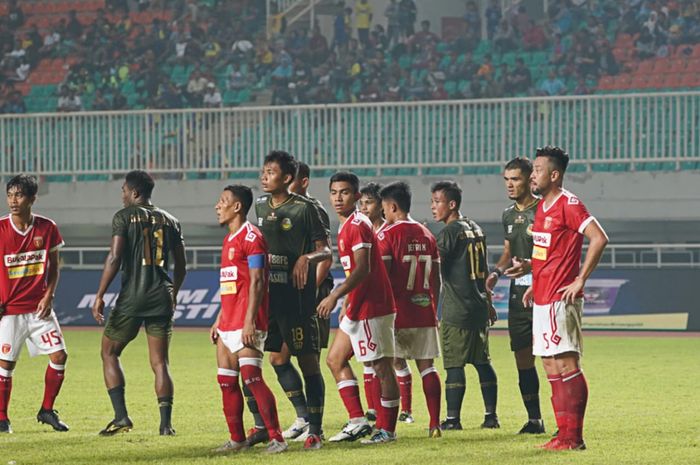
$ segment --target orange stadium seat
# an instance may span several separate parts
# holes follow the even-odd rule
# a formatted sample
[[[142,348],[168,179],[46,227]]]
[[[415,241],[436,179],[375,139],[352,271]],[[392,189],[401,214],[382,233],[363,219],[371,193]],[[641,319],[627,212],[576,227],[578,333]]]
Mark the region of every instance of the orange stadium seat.
[[[665,71],[670,74],[681,74],[685,72],[687,68],[687,64],[688,60],[684,58],[672,58],[669,68]]]
[[[700,87],[700,76],[696,73],[687,73],[682,76],[681,83],[681,87],[689,88],[692,87]]]
[[[691,73],[700,73],[700,58],[696,58],[698,59],[693,59],[689,61],[686,68],[686,72]]]
[[[636,72],[642,74],[648,74],[652,73],[653,67],[654,69],[655,61],[653,60],[646,60],[639,62]]]
[[[658,74],[662,73],[666,73],[671,66],[672,60],[668,58],[659,59],[653,60],[653,66],[652,73]]]
[[[682,87],[682,75],[676,74],[667,74],[664,76],[663,87],[668,88],[676,89],[677,88]]]
[[[656,74],[649,76],[642,88],[655,89],[659,90],[664,88],[666,79],[666,78],[671,75],[667,74]]]
[[[598,85],[598,89],[607,91],[610,90],[614,90],[615,88],[614,83],[615,85],[614,77],[612,76],[604,76],[599,80]]]
[[[634,89],[642,89],[647,88],[648,75],[635,75],[629,83],[627,87],[627,88]]]

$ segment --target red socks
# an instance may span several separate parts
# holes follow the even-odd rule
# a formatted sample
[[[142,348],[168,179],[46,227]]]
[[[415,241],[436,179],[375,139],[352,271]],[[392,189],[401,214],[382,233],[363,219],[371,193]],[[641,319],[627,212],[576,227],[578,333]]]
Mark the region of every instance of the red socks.
[[[361,403],[358,382],[354,380],[346,380],[338,382],[337,385],[340,395],[347,411],[350,419],[359,418],[364,417],[364,412]]]
[[[567,434],[566,438],[576,444],[583,443],[583,426],[588,397],[588,388],[586,379],[583,373],[579,368],[569,373],[563,374],[561,380],[561,388],[565,402],[566,415],[567,421]]]
[[[252,393],[257,403],[259,412],[262,418],[269,435],[270,440],[274,439],[279,441],[284,442],[280,428],[275,398],[268,386],[264,382],[261,369],[262,365],[262,359],[254,358],[242,358],[239,360],[240,364],[241,375],[246,386]]]
[[[375,373],[372,367],[365,366],[363,372],[363,383],[366,401],[368,410],[376,410],[372,388],[373,386],[372,384],[375,377]]]
[[[406,368],[399,370],[395,370],[400,392],[401,406],[402,411],[408,412],[412,412],[412,377],[410,369],[407,365]]]
[[[0,420],[8,420],[7,414],[12,386],[12,371],[0,368]]]
[[[217,379],[222,392],[223,410],[230,434],[231,441],[240,442],[246,441],[243,424],[243,396],[239,385],[238,378],[239,373],[234,370],[219,368]]]
[[[42,409],[49,410],[53,409],[55,400],[60,390],[64,380],[65,365],[59,365],[49,362],[45,374],[45,390],[42,405]]]
[[[425,395],[430,418],[429,429],[439,427],[440,422],[441,388],[440,379],[436,367],[430,367],[421,372],[423,390]]]
[[[380,425],[376,427],[389,432],[394,433],[396,429],[396,425],[398,417],[399,409],[400,399],[388,400],[382,397],[380,403],[381,407],[378,412],[379,419],[381,420]]]

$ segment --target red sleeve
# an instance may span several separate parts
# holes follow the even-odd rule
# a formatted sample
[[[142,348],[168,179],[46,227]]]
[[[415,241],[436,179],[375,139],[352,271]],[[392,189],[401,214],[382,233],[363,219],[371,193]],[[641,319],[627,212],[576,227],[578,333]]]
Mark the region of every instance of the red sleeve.
[[[362,223],[355,224],[353,221],[349,226],[347,233],[350,248],[353,252],[361,248],[371,248],[372,244],[372,237],[373,233],[369,227],[362,227]]]
[[[594,218],[589,213],[586,208],[577,197],[569,197],[565,206],[564,207],[564,221],[567,227],[581,234],[586,227]]]
[[[377,236],[377,242],[380,254],[380,256],[385,257],[385,256],[393,258],[394,255],[392,245],[390,240],[390,236],[384,233],[385,232],[380,232]]]
[[[50,223],[49,244],[49,251],[52,252],[58,249],[64,245],[63,239],[57,227],[54,223]]]
[[[257,234],[253,231],[249,231],[244,240],[246,251],[247,256],[260,255],[267,255],[267,252],[263,238]]]

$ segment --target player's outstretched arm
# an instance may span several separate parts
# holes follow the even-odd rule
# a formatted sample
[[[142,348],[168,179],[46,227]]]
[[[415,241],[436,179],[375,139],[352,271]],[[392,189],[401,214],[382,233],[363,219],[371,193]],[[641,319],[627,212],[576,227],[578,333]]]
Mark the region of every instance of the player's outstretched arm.
[[[92,308],[93,317],[100,324],[104,324],[104,302],[103,298],[109,286],[116,276],[120,268],[126,241],[125,237],[113,235],[109,253],[106,259],[96,298]]]
[[[591,221],[586,227],[583,232],[584,236],[589,240],[589,246],[584,261],[579,274],[573,282],[567,286],[558,291],[563,292],[562,299],[566,302],[572,303],[583,289],[588,278],[595,269],[609,240],[607,235],[597,221]]]
[[[294,265],[292,277],[294,286],[298,289],[302,289],[306,286],[308,275],[309,266],[314,265],[322,261],[327,260],[332,258],[332,253],[327,240],[314,240],[315,248],[313,252],[300,256]]]
[[[173,278],[173,307],[175,307],[177,303],[177,296],[186,276],[186,254],[184,244],[180,243],[173,250],[174,265]]]
[[[353,256],[356,265],[350,274],[342,284],[336,288],[324,299],[320,302],[317,308],[317,314],[323,318],[329,318],[330,314],[337,305],[337,300],[350,292],[369,276],[370,272],[370,249],[363,247],[354,251]]]
[[[510,244],[508,240],[504,240],[504,247],[503,252],[500,257],[493,270],[488,276],[485,283],[486,287],[489,292],[493,291],[496,284],[501,275],[503,275],[506,269],[510,268],[511,262]]]
[[[39,303],[36,311],[38,319],[45,319],[50,315],[53,308],[53,301],[59,278],[59,251],[57,248],[56,250],[49,252],[49,264],[47,280],[47,287],[43,297]]]

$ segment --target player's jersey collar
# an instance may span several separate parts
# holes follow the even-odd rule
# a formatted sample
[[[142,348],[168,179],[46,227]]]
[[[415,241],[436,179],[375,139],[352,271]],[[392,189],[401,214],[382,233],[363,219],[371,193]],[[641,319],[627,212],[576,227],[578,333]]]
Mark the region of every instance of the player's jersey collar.
[[[31,222],[28,228],[24,231],[20,231],[16,226],[12,220],[11,215],[8,215],[8,220],[15,232],[22,236],[27,236],[31,230],[32,230],[35,223],[35,215],[32,214],[31,218]]]
[[[277,209],[287,204],[293,200],[295,195],[296,194],[290,193],[289,197],[284,201],[281,203],[277,205],[273,205],[272,196],[272,195],[269,196],[268,201],[268,205],[272,210]]]
[[[543,212],[547,212],[549,210],[557,203],[564,193],[565,191],[562,189],[557,197],[553,200],[549,206],[547,206],[546,202],[543,198],[542,201],[542,208]]]
[[[250,224],[249,221],[246,221],[236,232],[232,233],[230,233],[227,240],[228,240],[228,242],[232,241],[241,231],[248,228]]]

